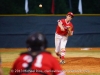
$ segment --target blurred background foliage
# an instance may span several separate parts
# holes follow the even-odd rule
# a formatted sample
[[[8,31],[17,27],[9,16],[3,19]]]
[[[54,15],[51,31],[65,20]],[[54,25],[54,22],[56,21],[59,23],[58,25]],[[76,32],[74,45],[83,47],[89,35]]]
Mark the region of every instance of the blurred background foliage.
[[[25,14],[25,8],[24,10],[25,4],[25,0],[0,0],[0,14]],[[27,14],[51,14],[52,0],[28,0],[29,6],[29,13]],[[69,11],[71,11],[76,14],[79,14],[78,9],[78,4],[79,0],[55,0],[55,13],[53,14],[65,14]],[[82,0],[83,15],[84,14],[100,14],[100,0]],[[41,9],[39,6],[39,4],[42,4],[43,6]],[[71,3],[71,8],[70,5],[70,1]]]

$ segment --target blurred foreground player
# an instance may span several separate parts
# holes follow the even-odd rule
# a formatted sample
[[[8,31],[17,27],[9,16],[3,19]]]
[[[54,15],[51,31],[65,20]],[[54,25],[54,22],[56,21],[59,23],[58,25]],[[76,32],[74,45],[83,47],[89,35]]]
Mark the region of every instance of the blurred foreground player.
[[[65,59],[65,52],[66,52],[65,48],[68,40],[68,36],[72,36],[73,34],[73,24],[71,23],[71,19],[72,20],[74,16],[72,12],[68,12],[65,19],[58,20],[58,23],[55,34],[55,49],[56,55],[60,57],[61,60],[60,63],[63,64],[65,63],[64,57]]]
[[[56,58],[52,56],[49,52],[45,51],[45,50],[47,47],[47,41],[45,37],[42,33],[34,33],[36,34],[32,34],[27,38],[26,42],[28,50],[27,52],[21,53],[21,54],[16,60],[14,63],[14,64],[11,70],[10,71],[10,75],[65,75],[65,74],[62,69],[59,63]]]
[[[3,73],[1,65],[1,56],[0,58],[0,75],[3,75]]]

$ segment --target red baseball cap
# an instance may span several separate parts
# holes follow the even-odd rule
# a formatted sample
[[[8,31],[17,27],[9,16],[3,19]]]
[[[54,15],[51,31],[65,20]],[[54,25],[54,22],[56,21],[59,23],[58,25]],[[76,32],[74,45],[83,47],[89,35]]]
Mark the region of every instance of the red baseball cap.
[[[71,15],[73,19],[74,15],[72,12],[68,12],[67,15]]]

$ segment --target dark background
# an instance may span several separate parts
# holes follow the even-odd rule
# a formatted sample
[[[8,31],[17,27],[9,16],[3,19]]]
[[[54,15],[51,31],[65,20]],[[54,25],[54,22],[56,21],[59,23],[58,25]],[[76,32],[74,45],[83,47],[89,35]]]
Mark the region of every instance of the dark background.
[[[48,47],[54,47],[55,45],[54,43],[55,31],[57,24],[57,20],[63,18],[65,18],[65,16],[1,16],[0,19],[0,47],[3,48],[16,47],[14,48],[19,47],[26,47],[26,46],[25,42],[27,38],[30,33],[39,32],[41,32],[45,34],[47,38],[49,45],[48,43]],[[75,16],[72,21],[72,22],[74,26],[74,34],[71,38],[70,36],[68,42],[66,46],[69,47],[100,47],[100,16]]]
[[[54,14],[51,13],[52,3],[53,0],[28,0],[29,6],[29,11],[26,15],[25,10],[25,0],[0,0],[0,48],[19,47],[26,47],[25,41],[28,35],[33,32],[41,32],[45,34],[47,38],[49,45],[47,46],[52,47],[54,47],[54,36],[57,23],[57,20],[60,19],[65,18],[66,13],[70,11],[72,11],[73,12],[75,16],[72,21],[72,22],[74,26],[74,33],[73,37],[69,37],[68,44],[65,46],[70,47],[100,47],[100,10],[100,0],[82,0],[82,6],[83,14],[80,15],[79,11],[78,10],[78,6],[79,0],[54,0],[54,5],[55,11],[54,9]],[[43,6],[41,9],[39,6],[39,4],[42,4]]]
[[[25,0],[0,0],[0,14],[25,14],[24,5],[25,7]],[[29,4],[29,14],[51,14],[51,12],[52,0],[28,0]],[[69,11],[71,11],[75,14],[76,14],[80,13],[78,11],[78,4],[79,0],[54,0],[55,4],[55,14],[65,14]],[[100,0],[82,0],[83,15],[84,14],[99,14],[100,12]],[[44,6],[41,8],[39,8],[39,4],[41,4]],[[71,2],[71,7],[73,8],[70,8],[70,4]]]

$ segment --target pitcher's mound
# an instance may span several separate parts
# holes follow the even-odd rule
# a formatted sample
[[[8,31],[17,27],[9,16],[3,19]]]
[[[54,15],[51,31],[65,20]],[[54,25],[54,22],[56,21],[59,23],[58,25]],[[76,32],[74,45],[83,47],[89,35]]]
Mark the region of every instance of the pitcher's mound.
[[[65,64],[61,64],[63,68],[66,73],[100,73],[100,58],[86,57],[72,57],[64,59],[66,60],[66,63]]]

